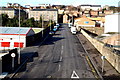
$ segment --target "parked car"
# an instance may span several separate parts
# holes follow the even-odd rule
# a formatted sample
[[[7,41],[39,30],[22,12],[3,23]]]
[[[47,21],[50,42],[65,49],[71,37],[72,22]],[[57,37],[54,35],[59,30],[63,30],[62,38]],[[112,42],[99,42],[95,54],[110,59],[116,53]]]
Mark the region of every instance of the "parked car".
[[[60,24],[57,23],[56,26],[60,27]]]
[[[71,28],[71,32],[72,34],[76,34],[77,32],[76,27],[72,26]]]
[[[68,27],[71,28],[72,27],[72,23],[68,23]]]
[[[48,33],[51,35],[55,34],[55,32],[51,31]]]

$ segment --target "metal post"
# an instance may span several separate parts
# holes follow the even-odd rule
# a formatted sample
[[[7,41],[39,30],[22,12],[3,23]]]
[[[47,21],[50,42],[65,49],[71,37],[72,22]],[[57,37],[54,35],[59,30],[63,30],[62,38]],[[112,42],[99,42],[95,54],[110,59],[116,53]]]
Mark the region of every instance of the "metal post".
[[[73,24],[73,14],[72,16],[72,26]]]
[[[104,70],[103,72],[104,68],[104,59],[102,59],[102,76],[103,74]]]
[[[12,57],[12,70],[14,70],[14,57]]]
[[[51,18],[50,20],[50,32],[51,30]]]
[[[43,28],[43,14],[42,16],[42,30]],[[42,31],[42,38],[43,36],[43,29]]]
[[[19,43],[18,56],[18,64],[20,64],[20,5],[19,7]]]

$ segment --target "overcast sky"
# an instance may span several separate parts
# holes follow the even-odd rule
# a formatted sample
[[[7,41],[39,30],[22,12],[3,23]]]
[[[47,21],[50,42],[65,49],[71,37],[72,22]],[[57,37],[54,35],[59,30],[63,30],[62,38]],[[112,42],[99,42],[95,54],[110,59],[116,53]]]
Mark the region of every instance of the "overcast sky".
[[[72,5],[76,6],[82,4],[96,4],[104,6],[104,5],[117,6],[118,6],[118,3],[120,0],[0,0],[0,6],[6,6],[8,2],[11,3],[18,3],[22,5],[23,6],[27,4],[34,6],[40,4],[45,4],[43,3],[48,4],[58,4],[56,5],[61,4],[66,4],[64,5],[68,4],[66,5]]]

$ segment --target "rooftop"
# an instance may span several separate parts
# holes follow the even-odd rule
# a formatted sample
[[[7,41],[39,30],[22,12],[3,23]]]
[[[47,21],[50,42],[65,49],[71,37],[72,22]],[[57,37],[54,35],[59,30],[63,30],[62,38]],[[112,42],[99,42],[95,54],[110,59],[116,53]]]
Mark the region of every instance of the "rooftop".
[[[16,35],[20,34],[21,35],[26,35],[29,31],[31,28],[25,28],[19,27],[21,28],[17,27],[0,27],[0,35]]]
[[[59,11],[56,9],[33,9],[30,11]]]
[[[14,10],[16,9],[10,8],[0,8],[0,10]]]
[[[79,6],[85,6],[96,7],[101,7],[101,5],[94,5],[84,4]]]

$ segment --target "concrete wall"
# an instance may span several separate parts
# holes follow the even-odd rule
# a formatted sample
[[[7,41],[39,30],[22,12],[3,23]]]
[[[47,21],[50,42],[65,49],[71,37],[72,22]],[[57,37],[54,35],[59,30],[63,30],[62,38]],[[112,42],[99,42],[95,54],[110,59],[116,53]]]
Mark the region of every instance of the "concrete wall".
[[[116,53],[114,53],[112,48],[109,48],[104,46],[104,43],[101,42],[93,38],[89,35],[83,30],[81,30],[81,33],[91,42],[94,46],[102,55],[106,57],[106,59],[110,62],[108,63],[112,63],[111,64],[120,74],[120,55],[119,55]]]
[[[104,27],[81,27],[89,31],[98,35],[100,35],[104,33]]]

